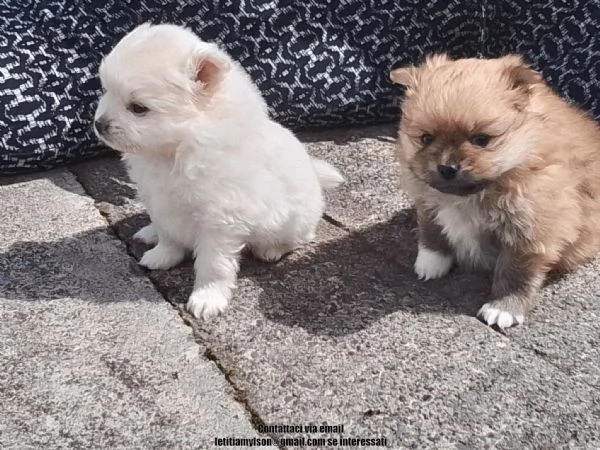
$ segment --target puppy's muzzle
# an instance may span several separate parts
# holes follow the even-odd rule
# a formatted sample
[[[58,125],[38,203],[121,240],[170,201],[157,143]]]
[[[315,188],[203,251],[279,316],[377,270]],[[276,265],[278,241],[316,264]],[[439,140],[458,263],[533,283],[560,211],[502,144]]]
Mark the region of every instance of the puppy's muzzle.
[[[103,117],[100,117],[94,121],[94,127],[99,136],[104,136],[109,133],[110,127],[110,121]]]
[[[432,172],[428,178],[428,184],[437,190],[444,193],[460,196],[467,196],[478,192],[485,188],[486,182],[483,180],[476,180],[468,173],[461,170],[460,164],[445,164],[437,166],[437,172]]]

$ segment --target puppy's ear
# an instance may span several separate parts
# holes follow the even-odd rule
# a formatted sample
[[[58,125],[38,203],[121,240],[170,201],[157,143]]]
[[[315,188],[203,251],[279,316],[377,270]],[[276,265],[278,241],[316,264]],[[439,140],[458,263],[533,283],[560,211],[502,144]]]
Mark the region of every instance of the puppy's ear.
[[[425,60],[425,66],[428,68],[435,68],[443,65],[447,62],[451,60],[447,54],[443,53],[439,53],[437,54],[433,54],[428,56]]]
[[[528,91],[530,87],[536,84],[544,83],[544,79],[541,73],[533,69],[530,65],[526,63],[520,55],[509,55],[503,58],[503,61],[505,65],[505,72],[512,89],[519,89],[524,91]]]
[[[405,86],[409,88],[414,87],[418,80],[417,75],[418,69],[413,66],[408,67],[392,69],[389,75],[391,81],[396,84],[400,84]]]
[[[403,68],[391,69],[390,76],[391,81],[397,84],[405,85],[409,90],[418,84],[420,75],[422,69],[434,69],[447,63],[450,59],[448,55],[443,53],[428,55],[423,64],[419,66],[411,66]]]
[[[212,92],[222,80],[225,75],[230,69],[230,63],[220,52],[217,48],[211,46],[211,48],[200,51],[194,56],[193,65],[193,80],[203,92]]]

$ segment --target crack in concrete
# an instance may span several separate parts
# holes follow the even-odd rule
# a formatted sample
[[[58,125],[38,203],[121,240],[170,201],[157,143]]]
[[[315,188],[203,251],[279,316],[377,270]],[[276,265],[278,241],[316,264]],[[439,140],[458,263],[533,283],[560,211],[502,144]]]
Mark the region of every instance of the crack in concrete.
[[[233,391],[233,397],[235,401],[242,405],[249,417],[250,422],[259,435],[266,435],[263,433],[259,432],[260,427],[266,425],[260,416],[247,400],[245,392],[234,383],[229,373],[220,362],[218,358],[206,344],[200,340],[197,333],[192,320],[186,317],[186,314],[179,305],[169,300],[167,293],[152,277],[150,273],[146,270],[141,269],[144,274],[156,290],[163,298],[178,314],[181,318],[184,324],[190,328],[195,342],[200,346],[204,348],[203,356],[213,363],[224,377]],[[84,191],[94,202],[94,206],[107,223],[107,231],[119,241],[124,244],[126,252],[137,266],[137,259],[131,249],[131,245],[119,235],[118,231],[110,222],[107,212],[98,206],[99,204],[94,197],[88,190],[85,184],[75,171],[67,168],[69,172],[73,175]],[[286,448],[278,445],[277,440],[273,435],[267,434],[273,441],[275,446],[281,450],[287,450]]]
[[[332,217],[326,213],[324,213],[322,217],[323,220],[334,226],[347,232],[352,232],[351,228],[343,224],[343,223]]]

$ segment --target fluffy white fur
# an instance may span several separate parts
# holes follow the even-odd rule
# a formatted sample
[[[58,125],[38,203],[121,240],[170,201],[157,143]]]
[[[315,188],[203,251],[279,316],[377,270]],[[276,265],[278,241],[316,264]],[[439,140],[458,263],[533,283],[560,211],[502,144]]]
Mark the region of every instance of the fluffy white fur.
[[[524,315],[515,315],[510,312],[498,308],[489,303],[485,303],[480,309],[477,315],[483,319],[489,326],[495,325],[503,329],[508,328],[514,325],[518,325],[524,323]]]
[[[494,267],[495,259],[482,251],[479,236],[487,230],[486,218],[476,204],[473,198],[464,198],[442,194],[436,206],[437,211],[434,220],[442,229],[445,236],[454,249],[455,256],[459,264],[464,267],[490,269]]]
[[[454,260],[452,256],[447,256],[435,251],[420,245],[418,250],[418,254],[414,266],[415,272],[420,279],[425,281],[442,277],[448,273],[452,267]]]
[[[100,68],[100,77],[105,90],[97,109],[95,126],[98,136],[109,146],[124,153],[124,161],[152,220],[153,224],[140,230],[134,237],[156,247],[145,253],[140,263],[150,269],[169,269],[180,262],[189,250],[195,257],[195,284],[186,307],[194,316],[207,318],[222,312],[226,307],[236,283],[240,250],[247,245],[260,260],[276,261],[286,253],[311,240],[324,209],[322,189],[334,188],[343,181],[342,175],[326,162],[310,158],[304,147],[290,131],[269,119],[266,105],[258,90],[240,66],[214,44],[204,42],[191,32],[177,25],[145,25],[139,27],[123,38],[104,60]]]

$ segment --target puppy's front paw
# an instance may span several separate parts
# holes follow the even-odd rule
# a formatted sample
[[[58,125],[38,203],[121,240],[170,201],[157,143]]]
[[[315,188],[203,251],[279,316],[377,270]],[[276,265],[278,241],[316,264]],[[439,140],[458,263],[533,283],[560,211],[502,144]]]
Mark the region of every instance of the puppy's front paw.
[[[419,278],[426,281],[427,280],[439,278],[447,274],[450,270],[453,264],[453,257],[449,255],[445,255],[434,250],[431,250],[423,246],[419,246],[418,254],[414,266],[415,272]]]
[[[140,260],[139,264],[151,270],[164,270],[169,269],[180,263],[184,258],[185,254],[183,250],[177,247],[162,245],[160,243],[152,249],[147,251]]]
[[[133,235],[133,239],[138,240],[148,245],[156,245],[158,242],[158,235],[156,230],[153,224],[141,228],[138,232]]]
[[[484,322],[490,326],[495,325],[502,329],[523,323],[525,316],[525,309],[522,304],[522,301],[512,295],[483,305],[477,315],[482,318]]]
[[[211,288],[205,288],[203,289],[195,290],[191,295],[186,306],[187,310],[195,317],[199,319],[201,318],[205,320],[216,316],[224,312],[228,305],[228,298],[219,289]]]

